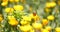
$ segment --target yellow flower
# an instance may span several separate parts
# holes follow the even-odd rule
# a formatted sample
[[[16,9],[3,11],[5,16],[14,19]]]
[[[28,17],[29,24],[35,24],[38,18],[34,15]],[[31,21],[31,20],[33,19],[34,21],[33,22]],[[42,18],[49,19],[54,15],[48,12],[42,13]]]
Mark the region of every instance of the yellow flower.
[[[14,0],[15,2],[19,2],[19,0]]]
[[[22,20],[21,22],[20,20],[21,25],[25,25],[28,24],[28,21],[26,21]]]
[[[10,12],[10,8],[5,8],[5,12],[8,12],[6,13]]]
[[[54,2],[52,2],[50,3],[51,7],[57,6],[56,5],[56,3]]]
[[[31,18],[28,16],[22,16],[23,20],[27,21],[31,21]]]
[[[23,25],[25,26],[20,26],[20,30],[24,31],[25,32],[29,31],[33,28],[29,25]]]
[[[31,32],[35,32],[35,30],[33,29],[31,30],[29,31]]]
[[[30,16],[28,17],[32,17],[30,18],[33,19],[36,21],[40,19],[40,18],[37,14],[35,17],[32,13],[28,15]]]
[[[51,7],[55,7],[56,5],[56,3],[54,2],[47,2],[46,5],[46,7],[51,8]]]
[[[56,32],[60,32],[60,27],[56,27],[55,30]]]
[[[3,19],[2,16],[1,18],[0,16],[0,23]]]
[[[18,21],[16,20],[9,20],[8,23],[13,26],[14,26],[18,25]]]
[[[50,32],[48,30],[44,29],[43,28],[42,32]]]
[[[15,16],[8,16],[9,21],[7,22],[11,25],[14,26],[18,24],[18,21],[13,17]]]
[[[49,8],[45,8],[45,12],[49,13],[51,10]]]
[[[52,27],[51,29],[51,26],[46,26],[45,29],[48,29],[46,30],[51,31]]]
[[[1,5],[3,6],[7,6],[8,2],[2,2]]]
[[[18,22],[15,18],[14,16],[8,16],[9,21],[7,22],[11,25],[14,26],[18,24]]]
[[[54,20],[54,16],[52,15],[50,15],[46,18],[49,20]]]
[[[5,8],[5,12],[8,13],[15,11],[13,10],[15,9],[11,8],[7,7],[9,8]]]
[[[43,25],[47,25],[48,24],[48,20],[46,19],[42,19],[42,23]]]
[[[48,1],[46,4],[46,7],[50,7],[50,3]]]
[[[21,11],[25,8],[21,5],[15,5],[14,8],[16,10]]]
[[[36,29],[41,29],[42,28],[42,24],[40,23],[33,23],[32,26]]]

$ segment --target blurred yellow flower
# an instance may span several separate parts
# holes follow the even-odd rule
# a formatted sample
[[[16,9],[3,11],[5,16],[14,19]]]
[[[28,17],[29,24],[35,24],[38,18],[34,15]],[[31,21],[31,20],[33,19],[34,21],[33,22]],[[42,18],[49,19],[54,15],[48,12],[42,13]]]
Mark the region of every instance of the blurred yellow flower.
[[[33,19],[36,21],[40,19],[40,18],[37,14],[35,17],[32,13],[28,15],[30,16],[28,17],[32,17],[30,18]]]
[[[46,7],[51,8],[51,7],[55,7],[56,5],[56,3],[54,2],[47,2],[46,5]]]
[[[33,28],[29,25],[23,25],[25,26],[20,26],[20,30],[24,31],[25,32],[29,31]]]
[[[31,30],[29,31],[31,32],[35,32],[35,30],[33,29]]]
[[[44,29],[43,28],[42,32],[50,32],[48,30]]]
[[[7,22],[11,25],[14,26],[18,24],[18,21],[13,17],[15,16],[8,16],[9,21]]]
[[[18,11],[21,11],[25,8],[21,5],[14,5],[14,9]]]
[[[48,29],[46,30],[51,31],[52,29],[52,27],[50,26],[46,26],[45,29]]]
[[[10,12],[10,8],[5,8],[5,12]]]
[[[49,13],[51,10],[49,8],[45,8],[45,12]]]
[[[31,21],[31,17],[27,16],[22,16],[23,20],[27,21]]]
[[[8,23],[13,26],[14,26],[18,25],[18,21],[16,20],[9,20]]]
[[[50,15],[46,18],[49,20],[54,20],[54,16],[52,15]]]
[[[2,2],[1,5],[3,6],[7,6],[8,2]]]
[[[20,20],[21,25],[25,25],[28,24],[28,21],[26,21],[22,20],[21,22]]]
[[[42,19],[42,23],[43,25],[47,25],[48,24],[48,20],[46,19]]]
[[[42,28],[42,24],[40,23],[32,23],[33,28],[37,29],[41,29]]]
[[[9,8],[5,8],[5,12],[8,13],[13,12],[15,10],[13,8],[7,7]]]
[[[56,32],[60,32],[60,27],[56,27],[55,30]]]
[[[3,19],[2,16],[1,18],[0,16],[0,23]]]

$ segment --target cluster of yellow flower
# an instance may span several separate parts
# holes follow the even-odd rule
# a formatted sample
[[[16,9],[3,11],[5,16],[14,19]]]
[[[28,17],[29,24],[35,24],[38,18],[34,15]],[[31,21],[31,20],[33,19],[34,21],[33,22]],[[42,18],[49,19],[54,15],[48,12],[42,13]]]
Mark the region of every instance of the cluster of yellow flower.
[[[56,6],[56,3],[54,2],[47,2],[46,4],[46,8],[47,6],[48,8]]]
[[[29,14],[28,16],[22,16],[22,18],[20,22],[19,23],[21,24],[20,29],[21,30],[25,32],[29,32],[27,31],[31,30],[31,32],[34,32],[33,28],[34,26],[34,28],[38,29],[42,28],[42,24],[38,23],[35,22],[39,20],[39,16],[36,15],[35,17],[33,14]],[[8,16],[9,21],[8,22],[10,25],[14,26],[18,25],[18,21],[16,20],[14,16]],[[34,22],[31,27],[30,23],[31,25],[30,21],[31,23],[33,18]],[[32,26],[33,26],[33,27],[32,27]]]
[[[8,2],[14,3],[13,2],[17,3],[18,2],[22,0],[0,0],[2,1],[1,5],[3,6],[7,6],[8,4]],[[23,0],[22,1],[23,3]]]
[[[5,15],[6,15],[4,19],[3,16],[0,14],[0,24],[2,23],[2,21],[6,21],[9,25],[6,24],[7,26],[10,26],[10,27],[16,27],[17,30],[21,31],[21,32],[51,32],[51,31],[53,32],[54,31],[54,32],[60,32],[60,28],[59,25],[56,25],[56,23],[54,25],[56,25],[56,27],[54,28],[52,27],[51,23],[52,24],[52,22],[55,22],[56,20],[55,19],[56,19],[55,15],[54,16],[52,12],[53,12],[53,8],[55,8],[57,4],[56,4],[56,2],[46,2],[44,13],[46,12],[45,16],[42,16],[42,18],[37,14],[38,12],[36,13],[32,11],[33,10],[33,7],[31,7],[29,6],[29,9],[28,10],[31,10],[29,11],[30,13],[25,12],[25,6],[24,6],[26,2],[25,2],[26,0],[1,0],[3,2],[1,4],[3,7],[6,7],[3,9],[5,13]],[[24,3],[24,5],[21,4],[17,4],[18,2],[23,2]],[[8,7],[9,4],[12,4],[12,7]],[[6,27],[5,25],[3,28],[7,29],[5,27]],[[9,31],[10,28],[7,27]],[[12,31],[14,28],[11,29]],[[8,20],[5,20],[5,18]],[[21,14],[23,14],[22,16]],[[9,3],[9,2],[11,2]],[[52,31],[52,30],[54,30]],[[13,3],[13,4],[12,3]],[[31,11],[31,12],[30,12]],[[3,14],[4,15],[4,14]],[[7,14],[7,15],[6,14]],[[6,17],[7,16],[7,17]],[[46,16],[46,17],[45,16]],[[45,18],[44,18],[45,17]]]
[[[14,10],[18,11],[22,11],[24,9],[22,5],[14,5],[14,7],[13,8],[9,7],[5,8],[5,12],[8,13],[10,13],[14,11]]]

